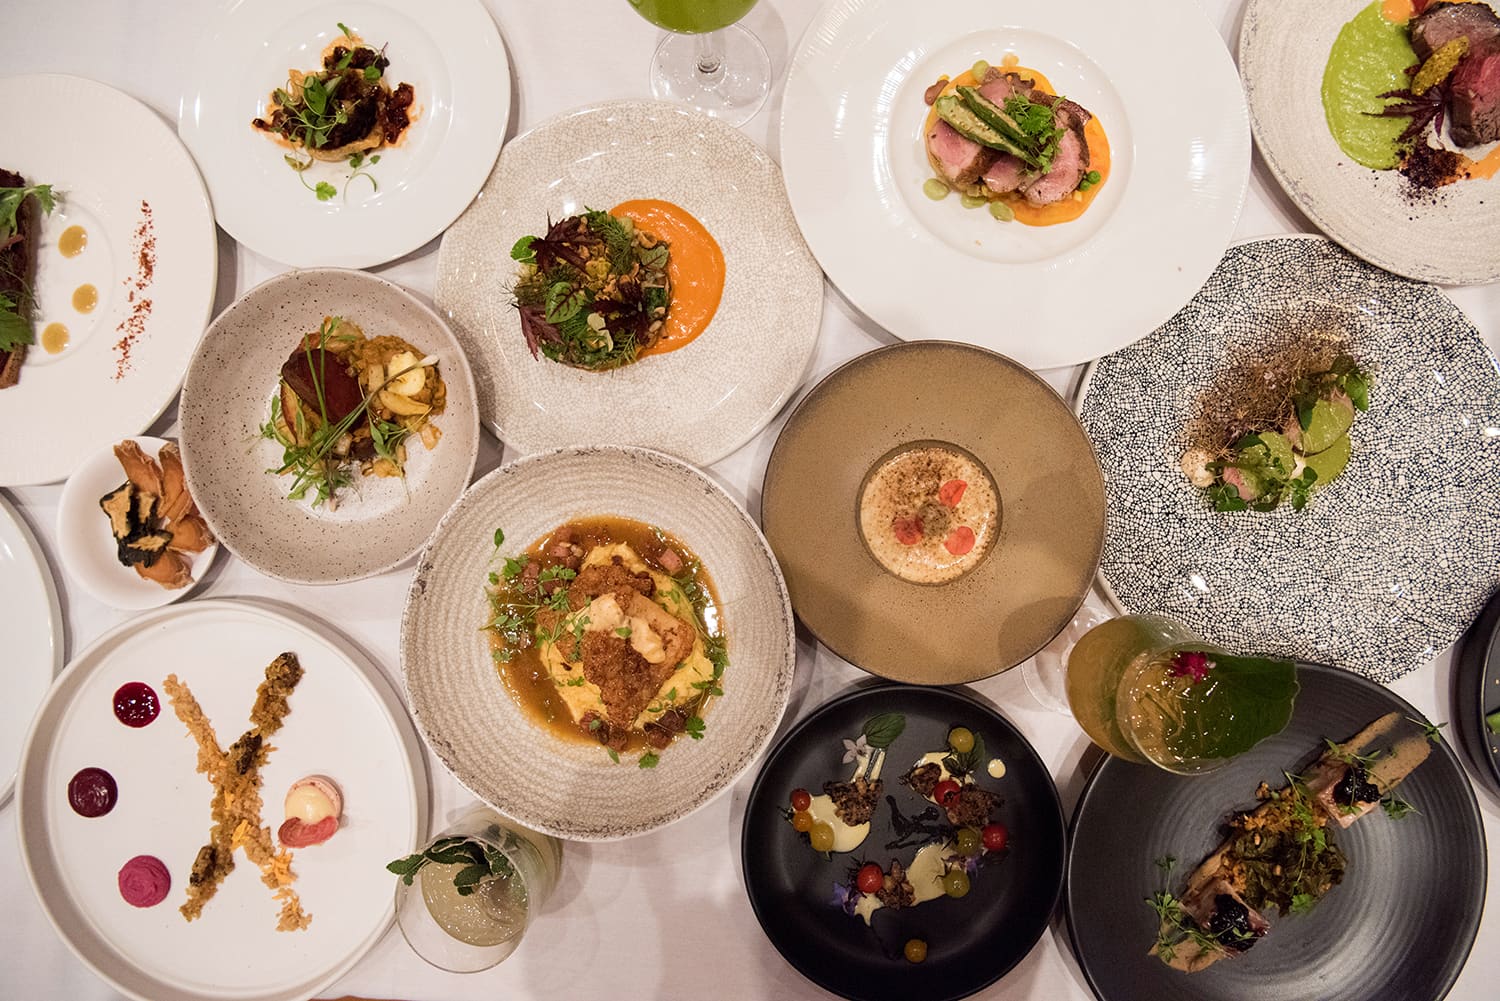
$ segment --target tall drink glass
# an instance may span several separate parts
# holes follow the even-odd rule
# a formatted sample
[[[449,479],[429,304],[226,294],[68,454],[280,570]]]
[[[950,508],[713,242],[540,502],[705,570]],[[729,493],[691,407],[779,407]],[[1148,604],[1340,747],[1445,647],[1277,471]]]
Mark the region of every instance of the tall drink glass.
[[[769,56],[756,35],[737,23],[755,4],[757,0],[628,0],[640,15],[671,33],[657,46],[651,67],[652,92],[657,99],[684,102],[709,115],[736,126],[744,124],[760,110],[770,90],[771,77]]]
[[[397,920],[403,934],[415,952],[430,964],[452,972],[475,972],[492,967],[515,951],[531,920],[554,888],[561,859],[561,847],[555,839],[521,828],[486,807],[476,807],[427,844],[422,852],[455,853],[455,858],[470,849],[477,849],[491,871],[464,893],[459,888],[466,880],[458,875],[473,864],[472,858],[447,862],[427,861],[409,880],[398,880],[396,895]]]

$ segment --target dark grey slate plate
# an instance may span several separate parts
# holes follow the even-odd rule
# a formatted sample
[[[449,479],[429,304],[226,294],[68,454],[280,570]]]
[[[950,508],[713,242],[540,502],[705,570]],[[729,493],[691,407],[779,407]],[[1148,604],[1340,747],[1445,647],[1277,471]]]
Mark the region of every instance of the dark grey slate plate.
[[[1155,860],[1169,854],[1181,860],[1169,889],[1179,892],[1189,872],[1221,842],[1220,825],[1232,810],[1254,806],[1254,789],[1262,780],[1276,786],[1284,770],[1296,772],[1317,757],[1325,737],[1343,740],[1386,712],[1397,711],[1420,721],[1422,715],[1392,692],[1347,671],[1303,664],[1294,716],[1287,728],[1214,773],[1188,778],[1106,757],[1088,780],[1073,819],[1064,899],[1073,950],[1086,977],[1100,1001],[1435,1001],[1446,994],[1468,957],[1483,911],[1487,873],[1486,843],[1474,794],[1460,762],[1444,741],[1400,787],[1401,795],[1420,811],[1397,821],[1377,810],[1335,836],[1350,861],[1345,879],[1307,915],[1270,916],[1271,932],[1244,955],[1190,975],[1167,967],[1149,953],[1158,923],[1146,899],[1165,885]]]

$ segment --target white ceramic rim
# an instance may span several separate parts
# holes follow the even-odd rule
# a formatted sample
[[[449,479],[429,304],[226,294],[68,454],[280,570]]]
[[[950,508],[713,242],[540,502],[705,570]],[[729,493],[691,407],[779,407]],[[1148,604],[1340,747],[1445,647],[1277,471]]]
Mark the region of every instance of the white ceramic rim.
[[[1246,105],[1234,63],[1216,28],[1193,0],[1130,7],[1106,0],[1032,6],[1023,17],[1034,28],[1014,25],[1015,15],[994,15],[1012,26],[970,32],[975,10],[954,0],[882,5],[876,0],[827,0],[797,47],[788,75],[780,123],[781,160],[797,220],[829,278],[864,313],[900,338],[962,340],[1006,354],[1035,369],[1079,364],[1128,345],[1162,324],[1188,301],[1216,266],[1234,231],[1248,184],[1251,146]],[[1115,168],[1086,216],[1070,225],[1096,230],[1076,239],[1033,228],[1022,235],[1035,246],[1054,248],[1050,257],[1004,266],[1025,295],[1011,296],[999,317],[991,298],[954,295],[935,305],[916,292],[958,287],[997,290],[997,264],[957,250],[919,220],[920,176],[902,185],[906,125],[919,160],[920,93],[938,74],[967,68],[968,58],[1010,47],[1003,37],[1055,48],[1059,64],[1042,66],[1019,45],[1022,62],[1048,73],[1059,89],[1122,109],[1113,122],[1100,117],[1113,140]],[[1193,86],[1177,88],[1172,101],[1163,101],[1160,67],[1169,65]],[[934,62],[937,55],[969,46],[962,65]],[[894,127],[885,109],[900,98],[902,120]],[[953,197],[937,207],[961,212]],[[999,230],[995,241],[1016,239],[1015,233]],[[884,48],[859,58],[882,38]]]
[[[77,959],[107,984],[136,1001],[154,1001],[158,999],[130,991],[109,978],[60,923],[39,880],[32,851],[26,843],[25,774],[34,754],[43,754],[40,748],[50,737],[39,732],[38,724],[52,701],[64,698],[79,680],[82,667],[123,636],[173,619],[222,609],[262,616],[272,626],[312,633],[322,642],[342,656],[350,670],[364,681],[374,699],[383,706],[407,762],[416,845],[425,841],[429,825],[429,790],[425,761],[412,724],[391,681],[352,643],[313,616],[279,606],[272,608],[256,601],[237,599],[205,599],[181,606],[170,606],[148,611],[104,633],[76,655],[55,682],[29,728],[18,774],[16,827],[20,848],[19,854],[34,896],[55,932]],[[395,919],[393,894],[390,911],[377,929],[347,958],[323,975],[309,990],[314,997],[347,973],[385,937]],[[247,1001],[243,993],[202,994],[203,1001]]]
[[[30,557],[35,571],[40,580],[44,598],[49,613],[45,628],[51,656],[42,697],[38,706],[46,700],[48,690],[63,667],[65,636],[63,618],[56,587],[50,566],[38,541],[10,501],[0,491],[0,544],[7,531],[13,532],[24,547],[21,551]],[[5,804],[16,784],[20,758],[25,755],[24,741],[20,748],[16,767],[0,772],[0,807]],[[12,657],[9,661],[14,665],[17,661]],[[33,718],[37,707],[32,707]]]

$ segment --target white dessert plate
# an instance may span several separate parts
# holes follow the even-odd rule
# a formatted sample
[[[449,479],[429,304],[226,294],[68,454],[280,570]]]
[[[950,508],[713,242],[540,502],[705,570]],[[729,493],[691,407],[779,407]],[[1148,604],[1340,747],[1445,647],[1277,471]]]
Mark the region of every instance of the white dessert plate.
[[[100,499],[128,480],[110,445],[93,455],[66,481],[59,503],[57,524],[59,553],[66,571],[99,601],[117,609],[138,610],[158,607],[176,601],[196,589],[211,566],[219,548],[217,541],[197,554],[182,554],[191,567],[192,582],[173,591],[140,576],[134,569],[119,562],[118,545],[110,529],[109,519],[100,507]],[[152,437],[137,437],[133,439],[150,458],[157,459],[166,440]]]
[[[65,636],[60,608],[50,567],[37,541],[10,503],[0,494],[0,607],[6,608],[6,698],[0,701],[0,803],[4,803],[11,792],[26,730],[53,679],[63,665]]]
[[[643,835],[709,804],[753,764],[774,735],[788,703],[795,666],[794,620],[785,585],[768,544],[747,514],[707,475],[663,453],[635,448],[603,447],[546,452],[505,465],[476,482],[441,522],[419,560],[402,617],[401,658],[408,703],[426,743],[458,781],[491,806],[533,830],[570,840],[605,841]],[[494,619],[485,584],[503,561],[570,520],[599,515],[621,516],[655,525],[673,534],[700,558],[718,597],[728,658],[719,695],[707,705],[702,739],[679,739],[663,750],[656,767],[638,767],[634,754],[612,762],[603,746],[560,738],[522,709],[502,680],[484,627]],[[494,541],[497,528],[506,535],[498,551]]]
[[[426,833],[426,779],[419,746],[399,699],[378,668],[321,624],[244,602],[207,600],[145,613],[101,637],[73,660],[44,704],[28,737],[17,795],[23,860],[38,900],[64,941],[90,968],[119,991],[142,1001],[201,1001],[205,999],[292,1001],[313,996],[349,969],[382,936],[393,918],[393,880],[383,866],[410,852]],[[287,650],[296,654],[305,674],[290,695],[290,709],[262,771],[263,821],[274,832],[283,821],[282,799],[289,785],[306,774],[327,774],[342,788],[342,825],[327,843],[293,851],[294,887],[312,923],[302,931],[277,932],[279,904],[243,852],[198,919],[189,924],[180,913],[190,868],[209,835],[212,786],[196,769],[197,745],[168,703],[162,680],[173,671],[192,691],[225,748],[250,726],[248,716],[268,663]],[[117,872],[127,860],[142,854],[158,857],[170,873],[171,887],[164,901],[144,909],[127,904],[117,887]],[[109,813],[88,819],[69,807],[68,781],[84,767],[104,767],[116,780],[119,800]],[[160,715],[141,729],[125,726],[114,717],[114,692],[127,681],[148,683],[161,699]]]
[[[475,196],[494,163],[508,124],[511,88],[507,55],[496,24],[479,0],[426,0],[417,7],[394,0],[355,0],[335,6],[310,5],[292,0],[225,0],[192,68],[182,71],[185,88],[178,107],[178,131],[199,162],[214,199],[219,225],[255,252],[293,266],[370,267],[407,254],[440,234]],[[374,48],[386,46],[388,80],[413,84],[413,122],[397,145],[379,149],[380,162],[363,168],[369,176],[354,178],[348,163],[317,163],[299,175],[283,157],[292,151],[249,124],[266,111],[273,89],[287,86],[289,70],[317,69],[324,46],[340,35],[342,22]],[[338,193],[322,201],[313,191],[320,182],[333,185]]]
[[[284,272],[249,291],[212,321],[187,371],[180,406],[181,442],[188,485],[212,531],[232,553],[262,573],[288,582],[314,584],[342,583],[384,572],[412,557],[469,483],[476,462],[480,432],[473,380],[464,353],[444,322],[411,293],[370,273],[337,269]],[[314,505],[315,489],[298,501],[288,497],[296,478],[271,472],[283,464],[284,447],[263,435],[283,365],[305,335],[317,332],[326,317],[341,317],[361,327],[366,337],[400,336],[419,352],[436,356],[447,393],[444,411],[430,419],[442,435],[432,450],[414,436],[406,441],[405,477],[359,475],[335,493],[336,505]]]
[[[1240,79],[1217,31],[1194,0],[1169,0],[1143,5],[1091,0],[1000,8],[955,0],[892,4],[873,0],[829,0],[813,20],[792,58],[782,108],[779,152],[797,222],[827,275],[859,309],[902,339],[963,340],[1007,355],[1034,369],[1081,363],[1130,343],[1167,319],[1189,299],[1216,264],[1234,230],[1248,180],[1250,140]],[[924,146],[925,90],[942,76],[954,76],[981,59],[998,65],[1008,52],[1047,77],[1060,93],[1093,112],[1109,137],[1112,167],[1093,204],[1075,221],[1045,227],[997,222],[985,209],[964,209],[955,195],[933,202],[922,190],[931,173]]]
[[[1238,50],[1256,143],[1285,192],[1322,231],[1356,255],[1384,269],[1417,280],[1445,284],[1487,283],[1500,279],[1500,179],[1461,181],[1414,198],[1398,170],[1373,170],[1353,161],[1339,146],[1330,131],[1322,99],[1323,78],[1331,47],[1344,26],[1370,4],[1370,0],[1251,0],[1246,7]]]
[[[0,392],[0,422],[17,431],[0,439],[0,486],[61,481],[92,453],[125,435],[143,432],[170,403],[213,306],[218,260],[214,216],[196,167],[183,146],[153,110],[121,92],[94,81],[56,74],[0,78],[0,133],[10,137],[1,167],[20,173],[28,184],[49,183],[58,199],[53,213],[42,217],[36,242],[35,323],[38,343],[30,347],[18,384]],[[58,247],[61,235],[72,226],[84,227],[88,243],[75,257],[65,257]],[[54,322],[67,327],[67,344],[54,354],[42,347],[42,330]],[[95,287],[98,303],[87,313],[73,307],[74,294],[83,284]],[[116,150],[112,155],[81,155],[80,136],[92,150]]]
[[[523,453],[568,446],[631,445],[657,448],[703,466],[717,461],[750,439],[771,420],[799,385],[815,346],[822,312],[823,277],[797,228],[776,164],[738,130],[674,103],[612,102],[557,116],[507,144],[481,198],[445,234],[439,254],[435,301],[468,353],[475,370],[483,419],[504,442]],[[509,293],[518,268],[509,251],[521,236],[544,234],[548,224],[590,208],[605,210],[633,199],[664,199],[690,212],[709,230],[724,254],[725,280],[722,299],[706,330],[688,345],[608,372],[583,371],[530,355]]]

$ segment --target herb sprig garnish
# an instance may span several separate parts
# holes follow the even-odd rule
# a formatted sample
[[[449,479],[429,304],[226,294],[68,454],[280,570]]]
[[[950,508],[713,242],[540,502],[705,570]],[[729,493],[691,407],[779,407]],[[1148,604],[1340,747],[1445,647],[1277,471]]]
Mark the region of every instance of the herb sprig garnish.
[[[290,438],[283,434],[280,425],[286,422],[279,392],[272,398],[270,419],[261,427],[261,436],[283,446],[282,464],[267,471],[279,475],[293,474],[293,483],[287,498],[299,501],[314,491],[313,507],[328,504],[330,510],[336,507],[336,492],[354,482],[347,461],[334,452],[339,444],[358,424],[361,419],[368,416],[377,454],[397,464],[395,449],[410,431],[406,427],[382,420],[372,408],[372,403],[385,388],[409,372],[438,364],[438,358],[430,355],[388,377],[379,385],[366,392],[357,406],[337,422],[330,421],[324,391],[321,365],[312,364],[312,350],[329,352],[329,344],[348,337],[336,333],[342,317],[328,317],[321,326],[314,345],[313,338],[304,338],[302,348],[318,399],[301,401],[304,406],[316,406],[320,421],[318,428],[311,427],[301,406],[289,424]]]
[[[401,877],[404,883],[410,887],[418,871],[430,864],[464,865],[454,874],[453,883],[460,897],[472,894],[482,882],[490,878],[511,878],[515,873],[513,866],[501,851],[466,837],[447,837],[438,839],[423,851],[388,863],[386,869]]]

